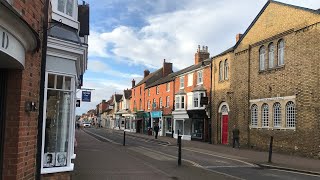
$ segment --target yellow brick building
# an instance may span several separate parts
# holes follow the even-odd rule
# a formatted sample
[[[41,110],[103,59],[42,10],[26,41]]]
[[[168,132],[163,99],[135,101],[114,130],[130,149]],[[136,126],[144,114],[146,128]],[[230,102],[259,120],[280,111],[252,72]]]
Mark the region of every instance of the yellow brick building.
[[[240,128],[240,142],[243,146],[247,145],[252,148],[267,149],[271,136],[273,136],[275,150],[285,152],[320,158],[320,64],[320,11],[295,6],[273,1],[268,1],[243,35],[239,36],[236,44],[231,48],[213,58],[212,105],[212,137],[214,143],[232,144],[232,128],[234,124]]]

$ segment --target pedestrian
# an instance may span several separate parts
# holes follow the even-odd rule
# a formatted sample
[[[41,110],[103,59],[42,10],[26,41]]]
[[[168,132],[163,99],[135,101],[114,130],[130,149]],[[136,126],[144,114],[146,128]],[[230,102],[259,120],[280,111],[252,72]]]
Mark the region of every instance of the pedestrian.
[[[236,125],[233,126],[233,132],[232,130],[233,136],[233,148],[235,148],[235,143],[237,143],[237,147],[240,148],[239,137],[240,132],[238,128],[237,129]]]
[[[159,127],[157,123],[156,123],[154,127],[155,135],[155,139],[157,139],[159,130]]]

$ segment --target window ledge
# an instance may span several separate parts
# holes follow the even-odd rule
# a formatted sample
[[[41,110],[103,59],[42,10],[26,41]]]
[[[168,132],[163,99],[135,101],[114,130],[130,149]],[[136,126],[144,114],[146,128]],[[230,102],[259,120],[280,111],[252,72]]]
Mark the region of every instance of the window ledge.
[[[260,129],[275,130],[282,130],[286,131],[287,130],[294,130],[295,132],[296,128],[289,128],[275,127],[264,127],[252,126],[248,127],[251,129]]]
[[[270,72],[274,72],[280,70],[285,69],[285,65],[278,65],[280,66],[276,66],[272,68],[268,68],[264,70],[259,70],[259,74],[269,73]]]
[[[64,172],[73,171],[74,169],[74,164],[72,163],[70,163],[70,166],[62,167],[58,167],[46,168],[42,168],[41,170],[41,174],[47,174],[60,172]]]

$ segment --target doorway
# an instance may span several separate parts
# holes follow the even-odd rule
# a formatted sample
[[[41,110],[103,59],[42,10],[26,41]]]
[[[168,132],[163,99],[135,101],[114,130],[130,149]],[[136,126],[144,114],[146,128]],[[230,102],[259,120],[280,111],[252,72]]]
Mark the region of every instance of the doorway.
[[[5,121],[6,103],[6,98],[7,80],[7,71],[2,69],[0,69],[0,179],[2,179],[3,160],[4,141],[5,131]]]
[[[224,103],[221,103],[219,108],[220,120],[220,143],[225,145],[229,144],[229,107],[227,103],[226,102],[222,102]]]
[[[228,144],[228,115],[222,115],[222,144]]]

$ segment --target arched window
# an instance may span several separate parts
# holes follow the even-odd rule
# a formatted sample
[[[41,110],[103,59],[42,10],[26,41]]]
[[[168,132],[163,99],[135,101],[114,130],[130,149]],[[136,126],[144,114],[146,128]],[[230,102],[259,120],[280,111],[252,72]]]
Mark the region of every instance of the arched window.
[[[220,61],[219,66],[219,80],[222,81],[223,79],[223,65],[222,61]]]
[[[269,127],[269,116],[268,118],[269,109],[268,104],[263,104],[262,107],[262,127]]]
[[[228,77],[228,71],[229,69],[228,62],[229,61],[225,60],[224,65],[224,77],[227,81]]]
[[[251,108],[251,126],[257,126],[258,124],[258,106],[255,104],[253,104]]]
[[[263,46],[261,46],[259,52],[260,57],[259,55],[260,59],[259,57],[259,66],[260,70],[264,70],[266,68],[264,67],[265,61],[265,47]]]
[[[278,65],[284,65],[284,41],[282,38],[280,41],[279,39],[278,46]]]
[[[289,101],[286,105],[286,127],[289,128],[295,128],[296,121],[295,118],[295,104],[291,101]]]
[[[268,50],[269,48],[269,58],[268,56],[269,60],[269,68],[273,68],[274,66],[274,47],[273,43],[270,43],[269,46]]]
[[[281,104],[278,102],[276,102],[273,106],[273,126],[278,128],[281,127]]]

